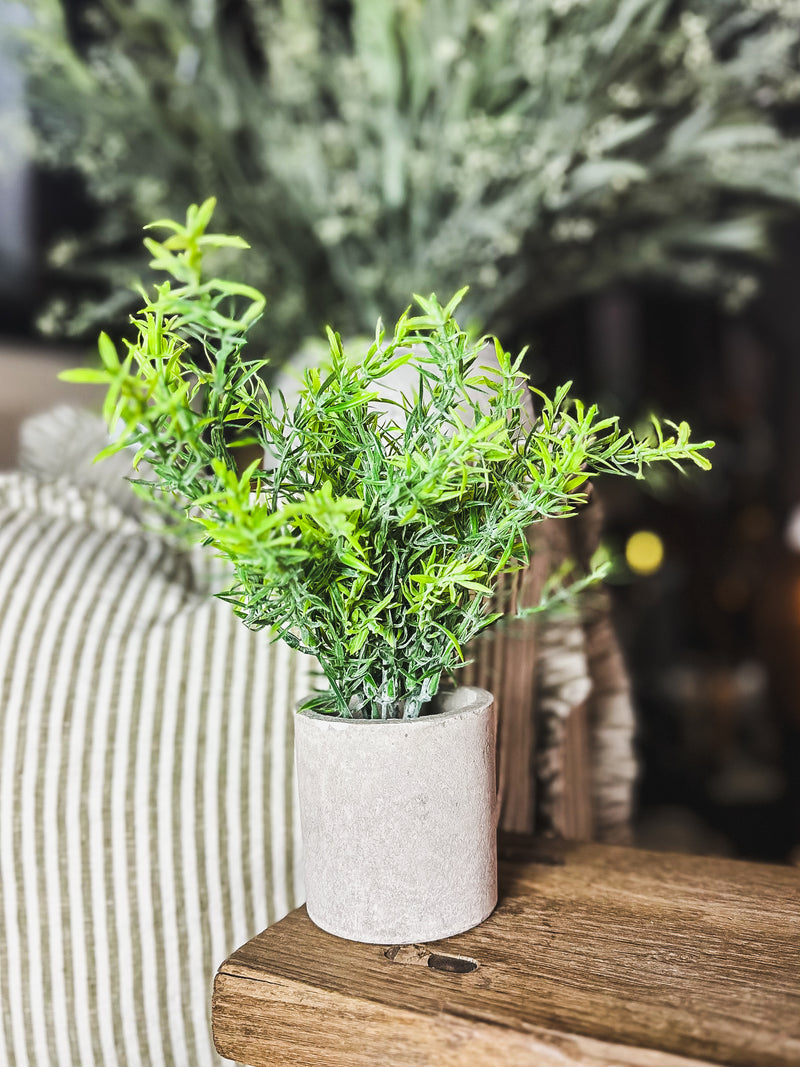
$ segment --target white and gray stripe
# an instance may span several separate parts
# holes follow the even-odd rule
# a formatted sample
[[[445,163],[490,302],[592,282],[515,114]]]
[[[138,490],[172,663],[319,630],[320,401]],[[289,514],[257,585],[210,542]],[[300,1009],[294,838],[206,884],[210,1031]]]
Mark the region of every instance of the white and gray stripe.
[[[209,1033],[209,1001],[214,969],[232,949],[298,903],[302,889],[293,761],[291,707],[313,684],[311,661],[244,629],[225,604],[197,592],[206,580],[181,553],[116,508],[99,490],[39,481],[28,474],[0,476],[0,1063],[13,1067],[199,1067],[219,1063]]]

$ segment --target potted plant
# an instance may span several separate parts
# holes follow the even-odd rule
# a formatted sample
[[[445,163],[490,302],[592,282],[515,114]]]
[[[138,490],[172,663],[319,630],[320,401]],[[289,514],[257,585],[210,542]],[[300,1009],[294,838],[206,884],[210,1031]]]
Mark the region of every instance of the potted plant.
[[[106,334],[100,339],[101,370],[70,372],[71,379],[103,381],[109,387],[104,410],[115,439],[107,453],[131,445],[151,469],[137,490],[179,512],[232,567],[232,585],[222,594],[249,627],[263,629],[317,659],[328,686],[302,705],[295,725],[309,916],[323,928],[349,938],[384,943],[430,940],[454,934],[484,920],[496,903],[494,721],[491,695],[475,688],[439,694],[440,680],[455,673],[467,643],[499,617],[484,608],[499,575],[527,562],[526,529],[547,517],[571,515],[585,502],[589,477],[610,473],[638,476],[654,461],[707,463],[704,444],[691,443],[687,424],[670,425],[667,437],[656,419],[644,440],[559,390],[552,399],[537,392],[535,419],[519,358],[462,330],[454,316],[461,293],[444,306],[435,297],[417,298],[419,314],[403,314],[390,336],[379,327],[371,344],[355,358],[331,329],[327,362],[306,371],[295,403],[268,391],[258,373],[264,364],[242,358],[246,333],[263,309],[263,297],[247,285],[202,275],[202,257],[207,248],[245,245],[241,239],[206,233],[214,203],[189,209],[186,225],[161,220],[171,234],[161,243],[147,239],[153,267],[171,275],[145,302],[121,357]],[[413,389],[393,393],[390,379],[399,372],[412,375]],[[254,445],[259,450],[250,463],[237,458]]]

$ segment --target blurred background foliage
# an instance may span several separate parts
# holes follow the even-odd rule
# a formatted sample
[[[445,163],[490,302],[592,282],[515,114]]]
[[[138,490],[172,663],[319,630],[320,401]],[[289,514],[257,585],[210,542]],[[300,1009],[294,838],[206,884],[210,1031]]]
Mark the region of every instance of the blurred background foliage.
[[[275,357],[285,357],[329,320],[345,333],[372,331],[377,314],[391,320],[407,305],[410,291],[447,293],[469,283],[468,314],[481,326],[508,333],[578,295],[625,278],[657,278],[694,290],[720,293],[730,308],[739,308],[755,291],[754,263],[766,252],[770,220],[800,207],[800,144],[788,116],[800,93],[796,59],[800,3],[790,0],[496,0],[219,0],[28,0],[33,22],[21,43],[40,162],[78,171],[92,207],[91,224],[73,232],[62,226],[48,256],[65,284],[40,315],[40,327],[54,336],[82,335],[130,307],[129,283],[144,269],[140,226],[157,216],[181,216],[187,203],[217,195],[221,229],[246,235],[254,249],[244,261],[247,280],[267,292],[269,310],[262,334]]]

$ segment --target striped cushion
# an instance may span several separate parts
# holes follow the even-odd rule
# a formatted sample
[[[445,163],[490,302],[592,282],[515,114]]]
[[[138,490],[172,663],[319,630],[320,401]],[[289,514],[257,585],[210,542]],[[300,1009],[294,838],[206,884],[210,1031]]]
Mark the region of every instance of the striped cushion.
[[[231,950],[301,901],[299,831],[294,791],[291,705],[311,688],[310,661],[243,628],[225,604],[202,593],[191,560],[112,505],[102,492],[20,475],[0,476],[0,1037],[0,1064],[19,1067],[179,1065],[189,1067],[223,1062],[214,1054],[209,1031],[209,999],[214,969]]]

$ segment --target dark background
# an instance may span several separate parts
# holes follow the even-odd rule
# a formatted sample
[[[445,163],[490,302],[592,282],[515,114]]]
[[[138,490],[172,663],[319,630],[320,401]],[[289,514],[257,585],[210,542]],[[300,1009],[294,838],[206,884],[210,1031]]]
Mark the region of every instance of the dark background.
[[[651,411],[688,419],[697,438],[716,440],[713,473],[641,488],[640,483],[604,481],[598,488],[606,509],[606,533],[610,548],[622,556],[629,535],[642,528],[656,532],[665,544],[664,563],[654,575],[634,576],[621,564],[612,582],[618,628],[633,677],[640,724],[640,832],[645,844],[667,834],[679,846],[772,860],[791,858],[800,838],[800,547],[791,538],[791,524],[800,496],[800,445],[798,424],[800,319],[795,281],[800,253],[800,228],[777,235],[775,259],[764,275],[762,293],[738,316],[725,315],[714,301],[632,286],[601,294],[561,310],[540,328],[535,370],[547,388],[573,377],[577,394],[605,400],[608,408],[633,421]]]

